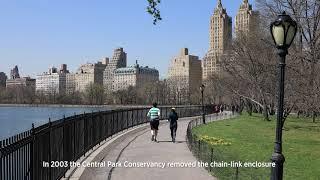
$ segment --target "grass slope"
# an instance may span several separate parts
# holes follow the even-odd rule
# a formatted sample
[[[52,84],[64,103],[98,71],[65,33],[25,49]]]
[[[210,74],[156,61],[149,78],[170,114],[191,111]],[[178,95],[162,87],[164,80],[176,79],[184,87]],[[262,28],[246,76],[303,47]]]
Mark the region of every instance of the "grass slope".
[[[193,129],[193,133],[194,133],[200,136],[206,136],[220,138],[232,144],[226,146],[220,145],[213,145],[215,153],[215,161],[237,161],[239,160],[243,162],[252,161],[256,161],[269,162],[273,151],[275,135],[275,120],[273,117],[271,122],[263,121],[262,115],[254,114],[253,116],[243,115],[233,119],[210,123],[206,125],[202,125]],[[320,180],[320,123],[312,123],[312,119],[300,119],[293,117],[289,117],[285,124],[285,129],[283,132],[283,153],[286,159],[284,166],[284,179],[293,180],[295,179],[300,180]],[[269,179],[270,175],[270,168],[239,168],[239,175],[240,179]],[[214,171],[214,175],[221,179],[229,179],[235,172],[235,168],[216,168]]]

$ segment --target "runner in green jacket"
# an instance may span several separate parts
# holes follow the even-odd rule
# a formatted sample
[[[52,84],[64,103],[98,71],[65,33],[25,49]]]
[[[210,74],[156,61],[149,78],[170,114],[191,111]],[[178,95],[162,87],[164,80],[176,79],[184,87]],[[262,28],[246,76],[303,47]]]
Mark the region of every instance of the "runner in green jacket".
[[[157,108],[157,103],[153,103],[153,106],[149,111],[147,115],[150,119],[151,135],[152,135],[151,140],[152,141],[158,142],[157,141],[157,137],[159,124],[160,110],[161,109]]]

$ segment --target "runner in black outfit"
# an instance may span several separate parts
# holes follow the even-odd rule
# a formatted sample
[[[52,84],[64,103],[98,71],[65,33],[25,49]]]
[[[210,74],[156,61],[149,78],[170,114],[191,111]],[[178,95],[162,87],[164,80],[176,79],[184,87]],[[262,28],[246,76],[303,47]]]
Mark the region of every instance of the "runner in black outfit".
[[[170,113],[169,116],[168,121],[170,121],[170,128],[172,140],[173,143],[175,143],[176,135],[177,128],[177,124],[178,116],[175,110],[175,108],[172,108]]]

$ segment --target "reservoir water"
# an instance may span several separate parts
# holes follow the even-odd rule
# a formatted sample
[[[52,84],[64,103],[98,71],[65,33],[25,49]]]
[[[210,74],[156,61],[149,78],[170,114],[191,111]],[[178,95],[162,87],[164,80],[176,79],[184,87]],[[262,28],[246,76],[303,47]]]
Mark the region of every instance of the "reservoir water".
[[[49,118],[51,118],[51,121],[57,120],[63,118],[63,116],[71,116],[75,114],[79,114],[84,112],[101,111],[107,110],[106,107],[97,108],[79,107],[74,108],[66,107],[0,107],[0,140],[1,140],[14,135],[25,131],[31,129],[33,122],[36,127],[40,125],[44,124],[48,122]]]

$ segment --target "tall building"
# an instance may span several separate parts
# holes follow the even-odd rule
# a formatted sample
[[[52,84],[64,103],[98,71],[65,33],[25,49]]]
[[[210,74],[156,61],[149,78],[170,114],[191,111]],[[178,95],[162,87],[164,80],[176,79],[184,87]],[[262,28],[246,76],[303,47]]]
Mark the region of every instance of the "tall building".
[[[0,72],[0,87],[6,87],[6,83],[7,77],[5,73],[4,72]]]
[[[20,76],[19,71],[17,66],[16,66],[11,70],[10,75],[10,79],[7,79],[6,82],[6,88],[10,90],[11,89],[23,88],[27,88],[31,90],[33,92],[35,92],[36,83],[36,79],[33,79],[29,77],[24,77],[20,78]]]
[[[16,79],[20,78],[18,66],[16,65],[10,72],[10,79]]]
[[[69,71],[67,70],[67,66],[66,64],[62,64],[60,69],[58,72],[58,69],[54,67],[49,68],[48,72],[45,72],[39,75],[37,75],[36,82],[36,91],[40,93],[49,94],[65,94],[66,86],[66,76]]]
[[[241,33],[242,34],[246,36],[247,36],[250,31],[254,30],[254,28],[258,26],[257,23],[259,22],[258,19],[259,16],[258,11],[254,11],[252,10],[252,6],[253,5],[249,4],[248,0],[244,0],[242,4],[241,4],[235,19],[235,29],[236,37],[239,37]]]
[[[107,65],[107,59],[104,60],[106,61],[95,63],[89,63],[81,65],[78,69],[76,73],[73,73],[67,74],[66,79],[66,90],[67,94],[71,94],[74,92],[85,92],[87,88],[90,84],[98,84],[103,85],[103,73]]]
[[[108,92],[109,90],[113,91],[115,87],[114,86],[114,74],[115,70],[119,68],[123,68],[127,66],[127,56],[126,52],[124,52],[123,48],[118,48],[114,50],[114,53],[112,58],[110,62],[108,60],[108,63],[103,74],[103,83],[104,87]]]
[[[190,94],[194,92],[198,92],[199,88],[202,83],[202,76],[201,61],[200,61],[198,56],[190,55],[189,56],[188,50],[187,48],[183,48],[178,56],[174,57],[171,61],[168,71],[168,77],[167,81],[170,88],[175,90],[180,93],[181,93],[181,99],[190,101]]]
[[[229,46],[230,46],[232,39],[232,18],[227,15],[226,9],[223,8],[221,0],[218,0],[218,3],[214,10],[213,14],[210,19],[210,35],[209,33],[210,41],[210,47],[206,55],[204,56],[203,61],[202,68],[203,66],[203,78],[204,80],[211,76],[215,74],[220,73],[220,68],[219,64],[220,56],[226,51],[227,51]]]
[[[130,67],[119,68],[114,71],[114,80],[113,87],[114,85],[113,91],[123,90],[126,89],[131,86],[134,87],[139,88],[146,84],[159,81],[159,71],[153,68],[149,68],[148,66],[144,67],[140,66],[137,62],[134,66]]]

